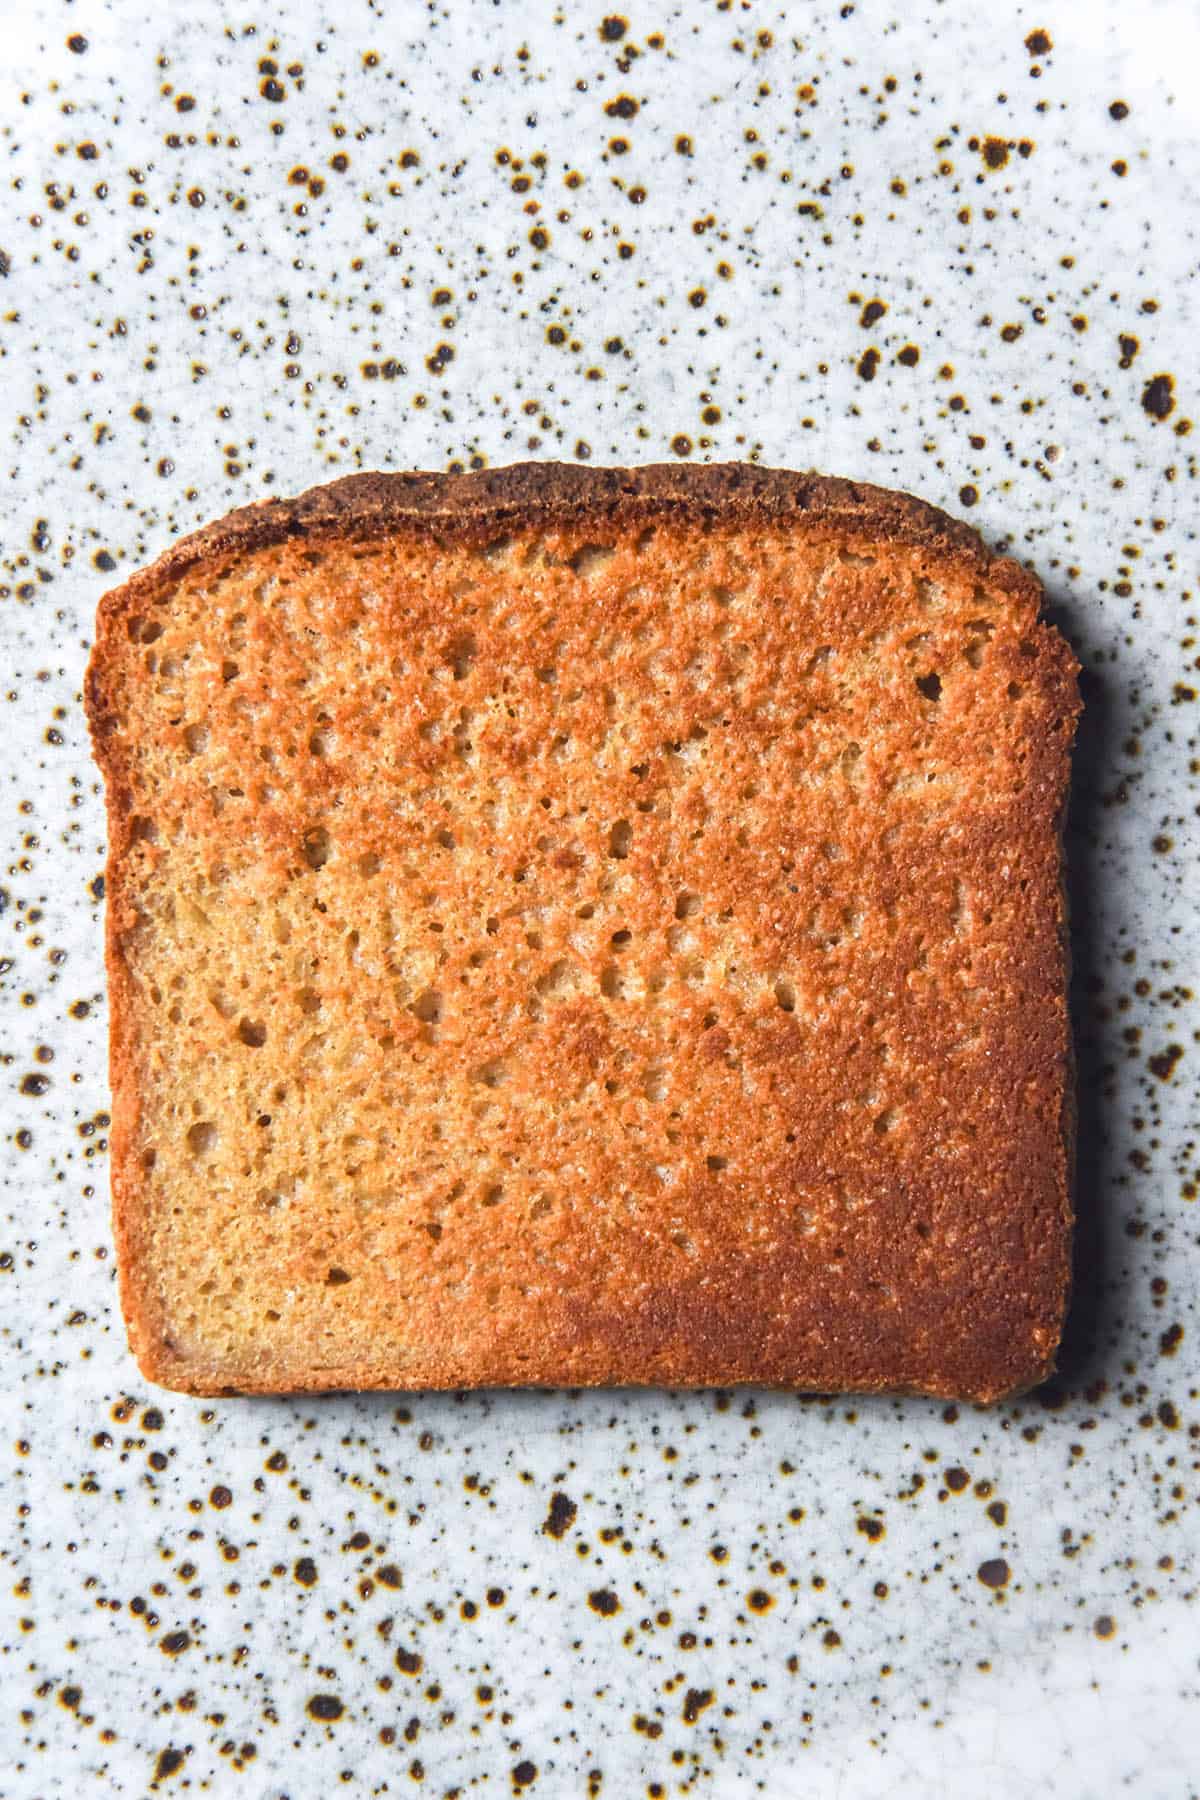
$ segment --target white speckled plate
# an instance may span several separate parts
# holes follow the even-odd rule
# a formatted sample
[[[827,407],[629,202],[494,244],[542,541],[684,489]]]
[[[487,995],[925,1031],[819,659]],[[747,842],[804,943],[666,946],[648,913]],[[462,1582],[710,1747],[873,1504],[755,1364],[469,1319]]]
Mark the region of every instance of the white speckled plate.
[[[0,1794],[426,1794],[882,1796],[1193,1796],[1200,1782],[1197,1694],[1197,791],[1200,660],[1195,455],[1200,29],[1192,5],[1080,4],[639,5],[625,18],[576,4],[288,4],[263,13],[129,0],[14,3],[4,12],[0,115],[0,416],[7,487],[2,539],[0,1326],[4,1344]],[[100,877],[105,822],[78,699],[98,593],[179,533],[241,502],[360,467],[448,466],[533,456],[616,460],[754,457],[906,486],[971,519],[1038,569],[1087,669],[1070,845],[1081,1088],[1079,1288],[1060,1379],[1050,1391],[988,1413],[916,1403],[634,1393],[195,1402],[147,1390],[128,1355],[116,1301],[108,1219]]]

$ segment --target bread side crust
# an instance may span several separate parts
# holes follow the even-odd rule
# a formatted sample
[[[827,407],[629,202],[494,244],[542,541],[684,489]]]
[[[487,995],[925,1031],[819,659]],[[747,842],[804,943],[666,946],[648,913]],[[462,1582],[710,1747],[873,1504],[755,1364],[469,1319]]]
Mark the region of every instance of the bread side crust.
[[[166,1323],[139,1278],[145,1268],[146,1182],[136,1157],[140,1099],[132,981],[122,942],[137,912],[126,878],[134,805],[117,725],[116,649],[129,618],[166,597],[182,576],[202,565],[215,572],[261,549],[301,537],[313,543],[374,540],[396,533],[418,533],[440,543],[483,544],[511,534],[563,526],[589,534],[665,520],[695,529],[793,526],[808,536],[864,545],[916,547],[947,573],[1004,592],[1035,616],[1041,601],[1041,584],[1013,560],[992,554],[973,530],[914,497],[835,478],[739,465],[591,469],[559,464],[522,464],[468,475],[382,473],[352,476],[292,499],[246,507],[186,538],[101,600],[86,684],[86,706],[98,763],[105,777],[109,819],[106,943],[111,1025],[113,1214],[122,1304],[134,1353],[145,1376],[177,1390],[202,1394],[233,1391],[168,1350]],[[1061,1228],[1056,1268],[1045,1273],[1060,1321],[1067,1299],[1074,1125],[1070,1030],[1064,1012],[1060,1098],[1061,1167],[1046,1175],[1058,1195]],[[1034,1385],[1052,1371],[1055,1343],[1041,1356],[997,1383],[982,1345],[978,1365],[942,1384],[922,1378],[910,1390],[987,1401]],[[718,1344],[709,1360],[676,1367],[645,1342],[645,1382],[682,1386],[727,1385],[731,1361]],[[1073,720],[1077,705],[1074,656],[1051,626],[1036,625],[1039,647],[1063,685],[1063,704]],[[313,1367],[298,1378],[239,1379],[238,1392],[318,1391],[334,1385],[330,1373]],[[356,1389],[396,1386],[396,1368],[385,1360],[336,1370],[336,1386]],[[1070,730],[1061,734],[1051,778],[1060,842],[1068,795]],[[602,1367],[584,1361],[532,1385],[575,1385],[606,1380]],[[469,1367],[421,1368],[419,1386],[461,1387],[475,1380]],[[846,1384],[864,1392],[905,1390],[885,1372],[873,1379],[860,1368]],[[1059,913],[1058,968],[1045,974],[1067,991],[1065,899]],[[744,1379],[788,1386],[765,1352]],[[579,1327],[604,1350],[605,1324],[580,1306]]]

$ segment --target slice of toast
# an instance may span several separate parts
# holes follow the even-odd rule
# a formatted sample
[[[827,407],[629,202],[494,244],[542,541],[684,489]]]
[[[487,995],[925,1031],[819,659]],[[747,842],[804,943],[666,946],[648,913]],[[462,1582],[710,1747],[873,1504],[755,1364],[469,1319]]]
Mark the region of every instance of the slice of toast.
[[[641,1383],[908,1391],[987,1400],[1035,1382],[1052,1368],[1068,1290],[1073,1112],[1060,840],[1078,698],[1073,654],[1039,615],[1039,583],[947,517],[911,497],[830,479],[739,466],[618,470],[526,465],[475,475],[368,475],[237,513],[180,544],[101,602],[86,702],[109,801],[108,911],[115,1230],[129,1339],[146,1376],[186,1392]]]

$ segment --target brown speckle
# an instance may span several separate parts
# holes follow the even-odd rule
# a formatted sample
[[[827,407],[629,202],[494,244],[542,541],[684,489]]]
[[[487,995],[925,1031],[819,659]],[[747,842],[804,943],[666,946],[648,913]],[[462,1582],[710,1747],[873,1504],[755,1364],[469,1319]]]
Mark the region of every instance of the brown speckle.
[[[1152,1073],[1162,1082],[1169,1082],[1177,1065],[1184,1055],[1183,1047],[1172,1042],[1163,1050],[1148,1058],[1148,1065]]]
[[[329,1693],[318,1693],[310,1698],[307,1704],[307,1711],[314,1720],[330,1723],[340,1720],[345,1710],[343,1701],[337,1696]]]
[[[689,1724],[695,1724],[702,1712],[713,1703],[715,1697],[712,1689],[689,1688],[686,1693],[682,1711],[682,1719]]]
[[[1175,408],[1174,377],[1167,373],[1158,373],[1148,380],[1143,389],[1141,403],[1143,409],[1155,422],[1165,420]]]
[[[573,1523],[577,1514],[577,1504],[562,1492],[557,1490],[552,1496],[547,1517],[542,1526],[543,1533],[557,1539],[561,1539]]]

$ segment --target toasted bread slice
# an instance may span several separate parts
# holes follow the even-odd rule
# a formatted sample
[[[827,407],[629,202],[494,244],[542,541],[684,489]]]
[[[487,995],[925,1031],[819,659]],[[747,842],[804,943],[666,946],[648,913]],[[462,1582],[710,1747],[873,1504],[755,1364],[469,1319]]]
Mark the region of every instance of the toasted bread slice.
[[[835,480],[739,466],[622,471],[527,465],[470,476],[369,475],[240,512],[186,540],[102,601],[86,699],[109,802],[108,918],[115,1223],[123,1302],[133,1349],[148,1378],[188,1392],[639,1383],[912,1391],[986,1400],[1035,1382],[1052,1367],[1068,1288],[1073,1107],[1060,840],[1078,698],[1073,654],[1040,616],[1037,580],[917,499]]]

